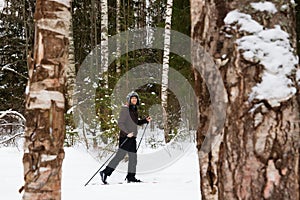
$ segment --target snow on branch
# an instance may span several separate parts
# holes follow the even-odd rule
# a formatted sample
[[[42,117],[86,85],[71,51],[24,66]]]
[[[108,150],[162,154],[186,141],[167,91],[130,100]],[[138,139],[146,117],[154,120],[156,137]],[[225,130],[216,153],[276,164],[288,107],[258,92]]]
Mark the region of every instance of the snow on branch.
[[[10,109],[6,111],[0,111],[0,119],[9,114],[15,115],[22,119],[25,123],[26,120],[25,117],[20,113],[16,111],[13,111]]]
[[[2,67],[3,72],[5,70],[6,70],[10,71],[16,74],[21,76],[26,79],[28,79],[28,77],[27,77],[22,74],[11,68],[9,67],[13,64],[11,63],[9,64],[8,64]]]
[[[18,133],[8,138],[1,141],[0,140],[0,144],[2,144],[6,143],[11,140],[19,136],[21,136],[25,133],[23,132],[19,132],[21,133]]]

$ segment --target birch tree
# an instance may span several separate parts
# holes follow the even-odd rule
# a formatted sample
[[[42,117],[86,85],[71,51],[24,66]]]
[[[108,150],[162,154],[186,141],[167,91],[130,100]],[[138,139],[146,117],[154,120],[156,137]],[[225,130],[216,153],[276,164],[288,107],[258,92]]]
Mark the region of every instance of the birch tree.
[[[101,0],[100,4],[101,8],[101,70],[105,75],[105,82],[107,88],[108,86],[108,54],[109,52],[108,47],[108,1],[106,0]]]
[[[73,35],[73,26],[72,21],[74,20],[71,20],[69,32],[69,52],[68,63],[69,63],[66,69],[66,95],[67,105],[68,105],[67,109],[71,108],[73,105],[73,98],[75,83],[76,72],[75,65],[75,51]]]
[[[139,20],[140,16],[140,12],[139,7],[140,9],[139,5],[140,7],[141,0],[133,0],[133,14],[134,24],[134,28],[138,28],[140,27]]]
[[[173,0],[168,0],[167,3],[166,13],[165,26],[164,44],[163,61],[162,78],[161,95],[161,99],[163,111],[164,132],[165,136],[165,141],[168,142],[169,138],[170,128],[168,120],[168,114],[167,110],[168,106],[168,79],[169,65],[169,61],[171,38],[171,24],[172,14]]]
[[[154,21],[153,17],[154,14],[153,9],[154,11],[153,7],[155,3],[156,0],[147,0],[145,1],[146,7],[146,23],[147,29],[146,42],[146,46],[151,46],[152,43],[154,39],[153,37],[153,33],[150,28],[153,27],[154,27]]]
[[[243,1],[217,1],[191,0],[192,25],[191,30],[193,39],[203,45],[205,49],[214,59],[221,72],[228,97],[227,117],[223,131],[223,140],[208,153],[198,152],[203,155],[199,161],[200,167],[202,199],[219,199],[223,200],[248,199],[299,199],[299,104],[297,100],[298,90],[299,71],[297,67],[295,22],[294,1],[277,1],[273,0],[257,3],[251,0]],[[203,141],[208,125],[211,121],[211,112],[209,94],[205,84],[199,73],[195,72],[195,86],[199,104],[199,128],[197,134],[197,141],[199,149]],[[197,49],[193,49],[193,66],[203,64],[197,57]]]
[[[116,0],[116,34],[119,34],[121,31],[121,19],[120,21],[121,13],[121,0]],[[121,48],[119,38],[118,38],[116,42],[116,59],[117,57],[116,64],[116,70],[117,74],[120,74],[121,72],[121,65],[120,61],[121,53]]]
[[[23,160],[25,185],[19,191],[24,190],[23,200],[56,199],[61,199],[61,187],[62,165],[65,153],[63,148],[65,127],[64,122],[65,99],[63,94],[65,83],[64,71],[67,69],[68,61],[69,29],[71,16],[70,11],[70,1],[66,0],[37,0],[35,11],[35,38],[33,58],[29,64],[29,80],[26,89],[26,124],[24,152]]]

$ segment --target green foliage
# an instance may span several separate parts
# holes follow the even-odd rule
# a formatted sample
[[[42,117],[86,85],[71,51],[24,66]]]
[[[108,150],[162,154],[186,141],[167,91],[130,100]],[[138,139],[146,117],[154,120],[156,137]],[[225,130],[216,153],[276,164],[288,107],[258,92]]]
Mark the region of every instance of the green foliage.
[[[34,0],[25,1],[9,0],[5,2],[10,6],[4,8],[0,15],[0,90],[0,102],[1,100],[0,110],[5,110],[12,109],[24,113],[24,93],[27,80],[27,55],[33,44],[33,15],[32,13],[34,5]]]
[[[0,13],[1,17],[0,24],[0,48],[1,52],[0,67],[7,66],[22,75],[6,70],[0,70],[0,97],[2,103],[0,109],[5,110],[11,108],[19,111],[23,113],[24,109],[24,93],[27,80],[27,62],[26,58],[33,45],[34,33],[34,27],[33,18],[35,6],[35,0],[22,1],[12,0],[7,0],[11,3],[5,12]],[[117,125],[117,116],[112,116],[116,108],[111,103],[111,98],[112,90],[121,76],[134,67],[147,63],[158,63],[162,64],[163,51],[155,49],[142,49],[122,55],[118,60],[121,65],[121,73],[116,73],[116,61],[109,66],[108,78],[108,88],[104,87],[105,83],[99,81],[95,96],[96,108],[96,119],[90,119],[93,123],[87,127],[85,131],[91,131],[97,141],[101,141],[107,143],[109,138],[115,140],[118,135],[119,129]],[[101,41],[101,14],[100,1],[92,0],[74,0],[72,3],[72,19],[76,69],[78,70],[87,56]],[[138,27],[142,27],[146,25],[145,18],[147,12],[152,14],[153,18],[153,22],[152,27],[160,27],[164,28],[165,22],[166,0],[157,0],[147,11],[144,4],[139,4],[139,16],[134,16],[133,5],[133,1],[125,0],[121,0],[120,17],[120,21],[121,31],[133,30],[138,22]],[[188,0],[174,0],[172,23],[172,29],[188,35],[190,35],[190,9]],[[153,84],[144,85],[137,89],[141,99],[142,104],[139,109],[141,118],[149,115],[149,110],[152,106],[161,104],[161,85]],[[193,82],[193,76],[190,65],[184,59],[177,55],[171,53],[170,58],[170,66],[180,73],[192,84]],[[172,135],[176,135],[180,114],[179,104],[176,96],[169,90],[169,106],[168,111],[170,114],[170,124],[174,125]],[[72,114],[66,114],[65,118],[67,123],[65,145],[70,146],[75,144],[79,138],[78,131],[73,123],[73,118]],[[109,35],[116,34],[116,0],[108,1]],[[112,55],[114,50],[110,50],[110,55]],[[158,126],[163,122],[157,121]],[[179,89],[184,93],[184,88]],[[100,136],[98,130],[102,133]]]
[[[121,74],[116,73],[116,61],[110,65],[109,70],[108,89],[104,87],[104,83],[98,83],[95,100],[96,106],[97,119],[94,119],[96,124],[101,125],[101,139],[105,144],[109,138],[117,138],[119,130],[117,123],[117,116],[113,116],[113,112],[116,108],[112,106],[110,97],[113,89],[121,76],[134,67],[147,63],[162,63],[163,51],[154,49],[144,49],[126,53],[118,59],[121,66]],[[94,41],[100,42],[100,38],[92,38],[99,37],[101,30],[92,26],[99,26],[101,19],[100,15],[96,15],[96,23],[91,23],[90,13],[92,13],[92,9],[90,5],[90,1],[74,1],[73,6],[73,19],[76,62],[79,68],[85,57],[96,45]],[[136,21],[141,26],[145,26],[145,16],[147,11],[153,15],[153,22],[152,27],[165,27],[165,16],[166,2],[162,0],[158,0],[147,10],[140,10],[138,18],[134,16],[133,1],[129,1],[121,0],[120,16],[121,32],[135,28]],[[190,9],[188,0],[174,0],[172,23],[172,29],[181,32],[190,36]],[[142,102],[139,109],[140,116],[145,117],[149,115],[149,108],[157,104],[161,104],[160,95],[161,86],[156,84],[150,84],[142,86],[136,90],[139,94]],[[180,116],[180,110],[177,98],[170,90],[168,100],[169,105],[168,109],[170,124],[173,131],[171,138],[176,135]],[[193,75],[190,64],[178,55],[170,54],[170,66],[180,73],[192,84],[193,82]],[[109,1],[109,35],[116,35],[116,1]],[[98,32],[98,36],[91,34],[96,28]],[[186,88],[181,88],[183,94]],[[162,124],[160,120],[157,124]],[[157,42],[164,42],[162,41],[154,41]]]

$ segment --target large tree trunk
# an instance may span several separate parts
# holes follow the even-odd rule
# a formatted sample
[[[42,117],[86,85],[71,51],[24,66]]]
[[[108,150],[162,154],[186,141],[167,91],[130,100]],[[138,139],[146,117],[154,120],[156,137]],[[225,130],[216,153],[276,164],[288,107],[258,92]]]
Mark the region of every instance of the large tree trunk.
[[[247,199],[299,199],[299,103],[296,98],[298,93],[295,72],[297,68],[296,50],[295,15],[291,1],[268,1],[275,5],[276,10],[259,11],[251,0],[241,1],[236,0],[230,1],[217,1],[191,0],[192,28],[192,38],[201,44],[214,59],[221,72],[228,97],[227,117],[223,132],[223,140],[209,152],[200,157],[201,192],[203,199],[218,199],[222,200]],[[211,105],[207,88],[199,73],[195,72],[196,82],[195,86],[199,105],[199,128],[197,134],[197,140],[199,152],[208,126],[211,120]],[[286,53],[281,54],[282,59],[277,59],[274,55],[275,49]],[[193,65],[201,65],[201,60],[197,60],[197,55],[193,54]],[[288,58],[289,62],[281,63],[284,59]],[[275,60],[280,62],[269,65]],[[272,4],[263,7],[271,8]],[[246,21],[249,26],[244,26]]]
[[[168,0],[167,2],[166,15],[165,26],[164,45],[163,60],[162,75],[161,96],[161,102],[163,110],[164,134],[165,136],[165,143],[169,142],[170,127],[168,117],[168,93],[169,65],[170,55],[171,35],[171,24],[172,14],[173,0]]]
[[[29,200],[52,199],[61,199],[61,172],[63,159],[65,154],[63,149],[65,128],[64,123],[65,100],[64,96],[65,76],[64,70],[67,69],[68,61],[69,29],[71,16],[70,11],[70,1],[64,0],[37,0],[36,4],[35,19],[35,35],[34,56],[33,60],[29,65],[29,81],[26,90],[26,121],[25,146],[23,160],[25,186],[20,190],[24,189],[23,200]]]

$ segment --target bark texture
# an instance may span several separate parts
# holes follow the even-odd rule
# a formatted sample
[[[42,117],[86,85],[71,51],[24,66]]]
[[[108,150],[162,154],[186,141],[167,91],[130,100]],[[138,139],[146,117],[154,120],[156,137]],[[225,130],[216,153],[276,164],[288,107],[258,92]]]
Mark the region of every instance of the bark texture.
[[[163,59],[162,76],[161,97],[161,102],[163,110],[164,131],[165,138],[165,142],[169,142],[170,127],[169,123],[168,114],[167,109],[168,111],[168,92],[169,72],[170,51],[171,39],[171,22],[172,16],[173,0],[168,0],[167,2],[166,15],[165,25],[164,46]]]
[[[272,105],[268,99],[258,99],[248,100],[253,87],[262,81],[262,75],[265,67],[258,62],[246,60],[243,56],[242,51],[238,49],[236,41],[241,37],[249,34],[239,28],[235,29],[224,24],[224,19],[230,11],[237,9],[241,12],[249,15],[265,28],[272,28],[276,25],[280,25],[282,29],[290,35],[290,42],[296,50],[295,15],[293,6],[290,1],[271,1],[279,11],[273,14],[267,11],[259,12],[250,5],[255,1],[240,1],[234,0],[230,1],[216,0],[211,1],[205,0],[191,0],[192,32],[192,37],[195,41],[200,43],[213,58],[218,66],[223,78],[224,84],[228,95],[227,118],[222,134],[223,140],[208,153],[201,156],[200,162],[201,187],[202,199],[218,199],[222,200],[247,199],[299,199],[299,115],[299,103],[296,98],[299,92],[282,101],[277,105]],[[197,134],[197,144],[200,149],[211,121],[211,105],[209,93],[199,73],[195,72],[195,85],[199,106],[199,126]],[[194,66],[203,64],[194,53],[193,58]],[[297,85],[294,73],[289,76],[294,80],[293,85]]]
[[[75,60],[75,51],[73,35],[73,29],[72,20],[70,24],[69,37],[69,58],[67,69],[65,70],[66,72],[66,94],[67,108],[65,109],[71,109],[74,104],[73,99],[75,84],[76,75]]]
[[[104,74],[105,86],[107,89],[108,87],[108,59],[109,55],[108,38],[108,0],[101,0],[100,4],[101,6],[101,72],[103,76]]]
[[[26,90],[26,111],[25,115],[26,119],[25,146],[23,159],[25,184],[20,191],[24,189],[23,200],[61,199],[61,171],[63,159],[65,154],[63,149],[65,128],[64,123],[65,100],[64,95],[65,81],[65,73],[68,63],[69,32],[71,15],[70,12],[70,0],[36,0],[35,23],[35,42],[34,46],[33,59],[29,59],[29,81]]]
[[[121,0],[116,0],[116,34],[120,34],[121,32]],[[116,45],[116,71],[118,75],[121,73],[121,64],[120,60],[121,54],[121,43],[119,38],[117,38]]]

